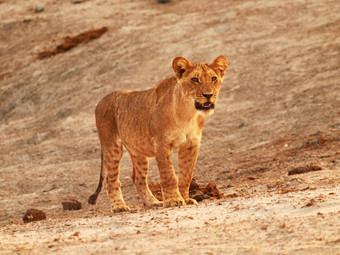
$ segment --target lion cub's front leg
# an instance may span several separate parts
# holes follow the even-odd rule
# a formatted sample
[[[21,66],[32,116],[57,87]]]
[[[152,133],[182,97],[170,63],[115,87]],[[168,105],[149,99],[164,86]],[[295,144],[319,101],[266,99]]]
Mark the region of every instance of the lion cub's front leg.
[[[197,201],[195,199],[189,198],[189,191],[190,185],[193,175],[193,173],[196,162],[199,152],[199,144],[195,144],[189,143],[179,149],[178,153],[178,157],[179,179],[179,190],[187,205],[188,204],[197,204]]]
[[[171,207],[178,206],[186,204],[178,189],[178,179],[174,171],[172,161],[172,150],[167,146],[157,146],[156,150],[156,154],[155,156],[157,164],[159,171],[161,182],[163,197],[163,207]]]

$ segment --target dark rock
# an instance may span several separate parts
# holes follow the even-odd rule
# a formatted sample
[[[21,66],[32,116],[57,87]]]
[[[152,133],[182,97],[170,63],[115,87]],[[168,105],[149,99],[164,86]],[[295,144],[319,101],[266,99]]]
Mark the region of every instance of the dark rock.
[[[157,3],[162,4],[170,3],[172,1],[170,0],[157,0]]]
[[[189,190],[199,190],[200,186],[199,188],[199,185],[195,179],[193,178],[190,184],[190,186]]]
[[[231,193],[223,196],[225,197],[223,198],[235,198],[239,196],[235,193]]]
[[[204,199],[205,199],[204,195],[205,196],[203,192],[198,190],[190,190],[189,193],[189,197],[194,199],[198,202],[203,200]]]
[[[32,209],[27,210],[26,214],[24,215],[23,220],[26,223],[36,221],[38,221],[46,219],[46,214],[44,212],[37,209],[30,208]]]
[[[293,169],[288,172],[288,175],[291,175],[300,174],[312,171],[317,171],[322,170],[322,167],[321,167],[317,165],[309,164],[309,165],[298,167]]]
[[[204,194],[204,199],[209,199],[211,197],[207,194]]]
[[[44,11],[44,5],[39,5],[37,6],[36,6],[34,11],[35,13],[39,13]]]
[[[245,125],[245,123],[241,122],[243,123],[239,124],[238,128],[243,128]]]
[[[213,197],[217,199],[220,199],[224,197],[225,196],[221,193],[219,191],[216,184],[212,182],[209,182],[205,188],[201,189],[204,193],[205,194],[210,195],[208,196]]]
[[[76,200],[72,199],[67,201],[62,202],[63,210],[78,210],[82,209],[82,203]]]

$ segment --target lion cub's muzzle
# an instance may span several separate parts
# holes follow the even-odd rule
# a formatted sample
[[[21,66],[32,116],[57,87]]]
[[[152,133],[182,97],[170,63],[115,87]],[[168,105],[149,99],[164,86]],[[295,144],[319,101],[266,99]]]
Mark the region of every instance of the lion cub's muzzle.
[[[214,104],[210,102],[206,102],[202,104],[196,101],[195,104],[195,108],[198,110],[209,110],[214,109],[215,104],[214,106]]]

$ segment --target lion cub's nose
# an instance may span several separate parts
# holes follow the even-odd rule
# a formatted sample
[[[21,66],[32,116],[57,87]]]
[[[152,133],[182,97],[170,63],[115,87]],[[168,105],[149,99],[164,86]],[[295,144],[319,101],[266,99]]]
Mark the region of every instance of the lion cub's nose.
[[[204,94],[202,95],[208,99],[209,99],[214,95],[212,94]]]

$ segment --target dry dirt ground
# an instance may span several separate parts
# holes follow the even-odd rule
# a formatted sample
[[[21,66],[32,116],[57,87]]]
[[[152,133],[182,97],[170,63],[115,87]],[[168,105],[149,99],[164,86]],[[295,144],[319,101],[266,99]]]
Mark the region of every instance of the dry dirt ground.
[[[340,4],[338,0],[236,1],[173,0],[170,4],[158,5],[155,0],[94,1],[90,0],[75,4],[68,0],[5,0],[0,2],[0,218],[0,254],[37,254],[47,253],[64,254],[188,254],[339,254],[340,246]],[[194,176],[202,186],[212,180],[227,197],[221,200],[205,200],[197,206],[165,209],[144,209],[130,180],[131,165],[128,155],[124,153],[121,169],[122,190],[127,204],[134,209],[131,213],[111,214],[105,191],[95,206],[86,205],[87,197],[95,190],[99,176],[100,152],[94,121],[94,109],[97,102],[110,91],[127,89],[138,90],[149,88],[172,73],[171,62],[175,56],[182,55],[193,61],[210,61],[222,54],[229,58],[229,67],[214,115],[207,120]],[[66,36],[75,36],[87,30],[105,27],[109,29],[100,38],[78,46],[64,53],[40,60],[36,59],[40,52],[53,49],[62,42]],[[38,222],[24,224],[21,219],[28,208],[36,208],[45,211],[48,219]],[[84,206],[81,211],[63,211],[61,202],[69,198],[80,200]],[[310,164],[321,166],[322,170],[289,176],[287,171]],[[159,182],[155,161],[151,161],[149,182]],[[44,5],[44,11],[35,14],[35,7]]]

